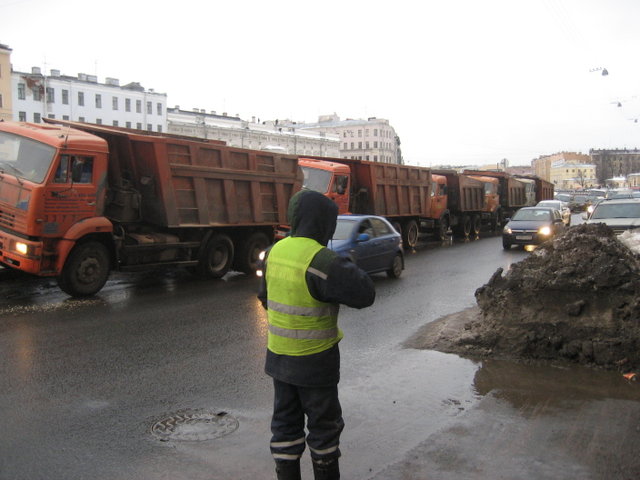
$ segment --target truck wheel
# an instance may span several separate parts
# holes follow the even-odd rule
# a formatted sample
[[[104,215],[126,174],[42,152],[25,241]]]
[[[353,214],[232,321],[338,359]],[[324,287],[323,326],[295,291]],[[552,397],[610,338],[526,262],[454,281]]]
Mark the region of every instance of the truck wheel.
[[[448,220],[446,217],[440,220],[437,232],[437,236],[438,240],[443,241],[447,239],[447,234],[449,229],[449,225]]]
[[[241,245],[239,253],[236,256],[235,269],[246,274],[251,274],[257,270],[259,260],[258,255],[270,245],[270,241],[267,235],[262,232],[255,232]]]
[[[405,248],[414,248],[417,246],[419,233],[418,228],[418,223],[414,220],[410,220],[403,226],[402,231],[403,242]]]
[[[404,266],[403,261],[402,255],[399,253],[394,257],[392,265],[390,269],[385,272],[389,278],[399,278],[402,272]]]
[[[461,232],[464,237],[468,237],[471,231],[471,217],[467,215],[464,215],[462,219],[462,227],[461,225],[462,230]]]
[[[232,241],[227,235],[221,234],[216,234],[209,240],[201,257],[197,268],[198,274],[206,278],[221,278],[228,272],[231,266],[233,259],[234,250]]]
[[[475,215],[472,217],[471,224],[471,231],[475,237],[479,236],[481,228],[481,219],[479,215]]]
[[[109,254],[107,248],[100,242],[93,241],[77,245],[71,252],[65,263],[61,275],[57,278],[58,284],[62,291],[74,297],[82,297],[94,295],[102,288],[108,279],[110,267]]]

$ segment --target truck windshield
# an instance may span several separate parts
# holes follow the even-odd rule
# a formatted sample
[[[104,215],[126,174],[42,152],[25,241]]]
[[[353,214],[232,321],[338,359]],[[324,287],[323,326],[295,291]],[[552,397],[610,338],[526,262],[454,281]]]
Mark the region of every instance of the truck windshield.
[[[49,168],[56,151],[54,147],[45,144],[25,137],[6,132],[0,132],[0,172],[8,174],[37,183],[42,183]]]
[[[332,172],[309,167],[301,167],[304,176],[303,183],[303,188],[317,191],[324,194],[328,192],[329,186],[332,176]]]

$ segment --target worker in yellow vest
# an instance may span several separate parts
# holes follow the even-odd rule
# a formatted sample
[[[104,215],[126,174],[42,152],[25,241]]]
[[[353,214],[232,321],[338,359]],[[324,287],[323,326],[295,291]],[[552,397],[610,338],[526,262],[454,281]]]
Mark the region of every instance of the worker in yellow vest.
[[[275,462],[278,480],[300,480],[300,459],[305,449],[305,443],[309,446],[315,480],[339,480],[339,439],[344,426],[338,394],[340,359],[338,343],[344,335],[337,325],[339,303],[358,309],[373,305],[376,290],[370,277],[350,261],[325,248],[335,231],[338,209],[334,202],[318,192],[303,189],[292,197],[288,211],[291,232],[290,236],[276,243],[268,253],[258,296],[267,309],[268,319],[268,340],[265,372],[273,378],[274,390],[274,408],[271,425],[272,436],[270,447]],[[305,415],[308,434],[305,436]]]

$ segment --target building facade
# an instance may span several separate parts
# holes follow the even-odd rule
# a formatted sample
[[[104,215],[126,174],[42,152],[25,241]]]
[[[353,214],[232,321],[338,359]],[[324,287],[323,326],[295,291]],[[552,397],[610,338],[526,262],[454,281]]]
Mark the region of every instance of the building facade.
[[[166,94],[144,89],[140,84],[135,82],[122,86],[117,78],[106,78],[105,83],[99,83],[96,76],[79,73],[77,77],[61,75],[59,70],[51,70],[49,75],[42,74],[40,67],[33,67],[30,73],[14,71],[11,76],[13,97],[12,114],[14,120],[40,123],[44,117],[50,118],[124,127],[148,131],[163,132],[167,130],[166,115]]]
[[[551,169],[550,180],[558,190],[576,190],[594,187],[599,185],[596,176],[596,166],[588,163],[583,164],[570,162],[556,162],[551,165]]]
[[[388,120],[371,117],[366,120],[360,119],[356,120],[352,119],[340,120],[339,116],[334,114],[319,117],[318,122],[312,123],[289,122],[285,125],[290,128],[295,128],[298,132],[304,130],[336,135],[340,140],[339,152],[338,157],[365,160],[386,163],[402,164],[403,162],[400,145],[400,140],[393,127],[389,124]]]
[[[589,155],[575,152],[560,152],[550,155],[540,156],[539,158],[532,160],[532,170],[534,174],[547,181],[551,181],[552,171],[552,164],[559,164],[569,163],[582,164],[588,164],[592,163]]]
[[[0,44],[0,120],[7,121],[12,120],[12,103],[11,74],[11,62],[10,58],[12,50],[7,45]]]
[[[257,150],[279,151],[287,154],[316,156],[339,157],[339,139],[336,135],[319,132],[298,129],[286,126],[277,121],[257,122],[253,117],[251,121],[242,120],[237,116],[229,116],[224,112],[221,116],[214,111],[207,112],[201,109],[182,110],[178,106],[167,109],[167,124],[169,133],[224,141],[231,146]]]
[[[640,150],[636,149],[630,150],[625,149],[621,150],[590,150],[591,159],[591,163],[595,164],[597,169],[597,175],[598,183],[602,185],[606,184],[607,179],[613,179],[627,176],[634,173],[640,172]]]

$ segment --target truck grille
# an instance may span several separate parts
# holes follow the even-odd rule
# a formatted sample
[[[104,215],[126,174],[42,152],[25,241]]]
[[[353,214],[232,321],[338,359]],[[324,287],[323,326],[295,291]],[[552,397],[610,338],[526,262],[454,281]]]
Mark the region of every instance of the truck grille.
[[[7,228],[12,230],[23,231],[25,226],[24,219],[25,221],[24,215],[17,215],[9,211],[5,208],[0,207],[0,228]]]

